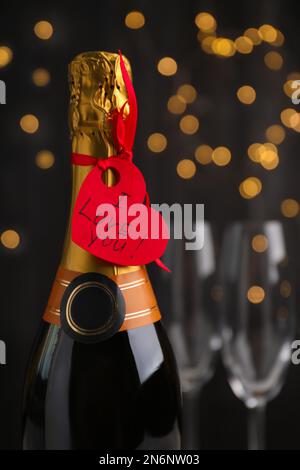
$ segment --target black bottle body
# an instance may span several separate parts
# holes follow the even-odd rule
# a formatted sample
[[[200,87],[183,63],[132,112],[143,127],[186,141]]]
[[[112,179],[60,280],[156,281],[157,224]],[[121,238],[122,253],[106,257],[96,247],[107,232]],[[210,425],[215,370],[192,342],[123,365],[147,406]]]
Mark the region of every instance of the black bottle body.
[[[64,449],[71,450],[86,449],[180,449],[180,423],[181,401],[175,361],[168,339],[160,322],[118,333],[106,341],[94,344],[85,344],[74,341],[57,326],[45,323],[41,331],[28,374],[24,402],[23,449],[43,450]]]

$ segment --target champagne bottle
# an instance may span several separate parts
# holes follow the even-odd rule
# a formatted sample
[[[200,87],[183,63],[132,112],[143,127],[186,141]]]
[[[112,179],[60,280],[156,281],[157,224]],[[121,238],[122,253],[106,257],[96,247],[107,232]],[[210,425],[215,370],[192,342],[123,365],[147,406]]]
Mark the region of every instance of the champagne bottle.
[[[176,365],[171,347],[160,320],[160,314],[145,266],[116,266],[97,258],[74,243],[71,237],[71,223],[69,222],[61,264],[58,269],[28,370],[24,395],[23,438],[23,448],[37,450],[68,449],[180,449],[180,394]],[[73,153],[90,157],[107,158],[115,154],[114,141],[108,117],[114,109],[121,109],[127,98],[118,54],[104,52],[91,52],[78,55],[69,65],[69,78],[71,97],[69,115]],[[88,164],[73,164],[73,184],[71,214],[82,183],[93,167]],[[124,307],[125,317],[121,320],[110,320],[115,294]],[[114,175],[111,170],[107,170],[107,185],[113,184]],[[131,75],[130,63],[124,58],[127,71]],[[67,328],[63,328],[63,308],[65,313],[64,322]]]

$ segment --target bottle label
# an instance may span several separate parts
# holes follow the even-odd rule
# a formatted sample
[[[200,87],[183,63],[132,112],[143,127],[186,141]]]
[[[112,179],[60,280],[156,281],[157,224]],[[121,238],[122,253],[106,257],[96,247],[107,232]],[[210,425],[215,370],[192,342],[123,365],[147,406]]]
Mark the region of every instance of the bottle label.
[[[145,269],[141,267],[135,271],[116,275],[110,277],[118,287],[122,294],[125,304],[125,314],[123,323],[119,326],[119,331],[145,326],[160,320],[161,316],[152,287]],[[60,267],[58,270],[44,315],[43,319],[51,324],[61,325],[61,308],[62,302],[66,289],[71,285],[72,281],[79,277],[82,273],[70,270]]]

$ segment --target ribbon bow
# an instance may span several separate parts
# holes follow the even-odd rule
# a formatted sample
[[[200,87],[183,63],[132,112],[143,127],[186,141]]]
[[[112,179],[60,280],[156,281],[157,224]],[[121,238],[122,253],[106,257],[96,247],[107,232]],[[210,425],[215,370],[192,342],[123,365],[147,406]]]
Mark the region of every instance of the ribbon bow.
[[[134,142],[137,123],[137,102],[134,88],[124,63],[121,52],[119,49],[120,66],[127,93],[128,98],[120,110],[115,109],[111,114],[110,119],[112,123],[113,132],[118,155],[132,159],[132,149]],[[129,112],[126,117],[125,110],[126,105],[129,105]]]

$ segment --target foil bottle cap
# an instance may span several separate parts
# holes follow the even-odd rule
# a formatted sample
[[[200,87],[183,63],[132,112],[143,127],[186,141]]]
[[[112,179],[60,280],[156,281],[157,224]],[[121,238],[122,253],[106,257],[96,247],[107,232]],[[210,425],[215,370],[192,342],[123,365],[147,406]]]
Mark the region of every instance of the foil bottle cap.
[[[104,158],[113,154],[115,150],[111,127],[110,116],[114,109],[120,110],[127,100],[127,94],[121,71],[119,54],[106,52],[85,52],[76,56],[69,66],[69,82],[70,92],[69,123],[71,134],[73,152]],[[131,68],[128,59],[123,58],[126,67],[131,77]],[[127,106],[125,106],[124,113],[128,112]]]

